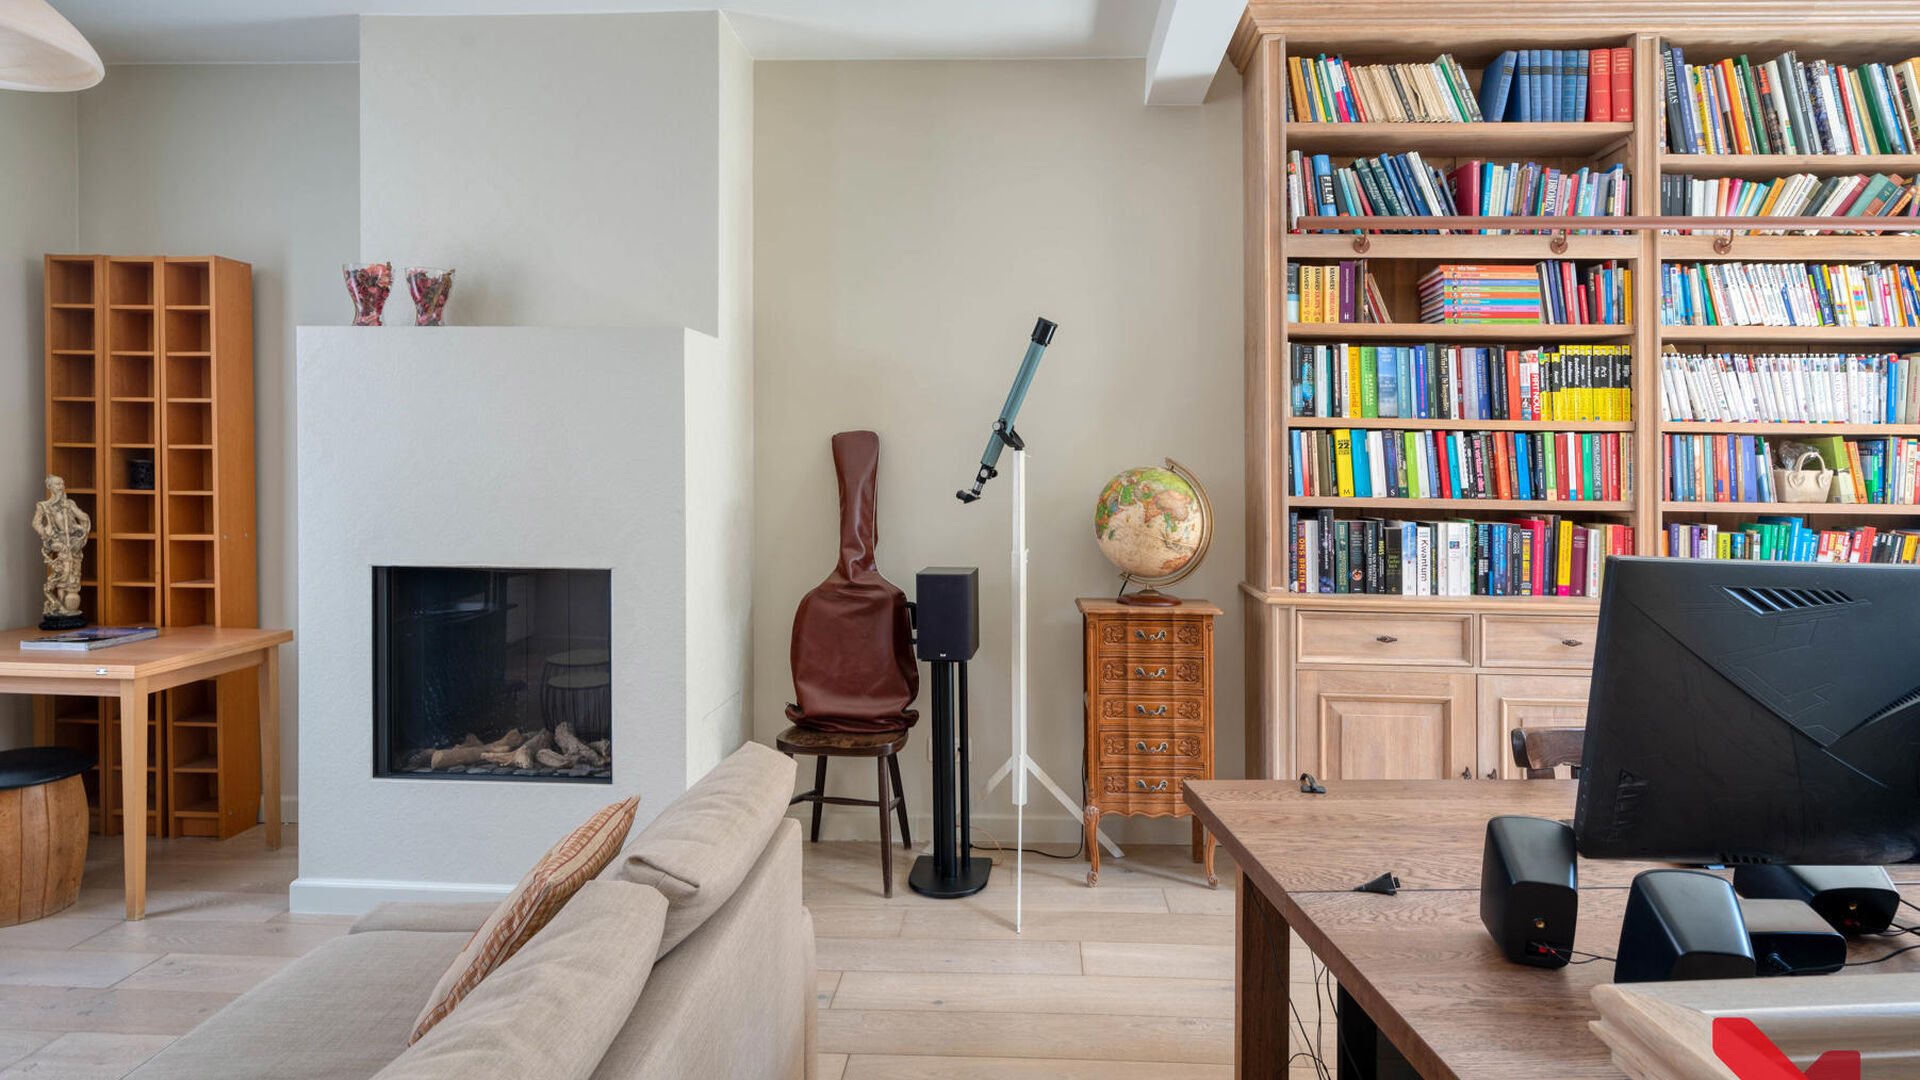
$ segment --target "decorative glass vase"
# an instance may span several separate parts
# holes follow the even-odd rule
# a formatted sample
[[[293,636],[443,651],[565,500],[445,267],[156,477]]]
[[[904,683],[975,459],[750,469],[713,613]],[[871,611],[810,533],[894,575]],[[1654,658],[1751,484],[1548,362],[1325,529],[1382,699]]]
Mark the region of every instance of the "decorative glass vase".
[[[382,326],[382,313],[393,283],[391,263],[379,263],[343,264],[343,273],[355,311],[352,326]]]
[[[454,270],[450,268],[422,267],[407,267],[405,274],[416,309],[416,326],[437,326],[443,323],[445,309],[453,284]]]

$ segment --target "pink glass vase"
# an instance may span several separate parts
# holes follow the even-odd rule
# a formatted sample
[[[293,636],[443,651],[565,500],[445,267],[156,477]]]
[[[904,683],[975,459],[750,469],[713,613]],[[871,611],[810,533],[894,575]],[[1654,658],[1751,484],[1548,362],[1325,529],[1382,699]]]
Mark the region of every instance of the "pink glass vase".
[[[453,284],[454,270],[450,268],[422,267],[409,267],[405,271],[410,293],[416,307],[416,326],[442,326],[446,306]]]
[[[381,326],[384,306],[392,288],[392,269],[390,263],[371,263],[357,264],[343,264],[344,277],[355,310],[352,326]]]

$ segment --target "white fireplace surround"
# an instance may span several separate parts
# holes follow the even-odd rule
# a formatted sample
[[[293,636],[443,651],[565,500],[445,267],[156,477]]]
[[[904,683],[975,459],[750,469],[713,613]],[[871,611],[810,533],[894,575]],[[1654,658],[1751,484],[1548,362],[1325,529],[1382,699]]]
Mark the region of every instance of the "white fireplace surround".
[[[298,333],[300,873],[290,892],[295,912],[353,913],[391,899],[481,899],[499,896],[566,830],[609,802],[640,792],[640,824],[684,789],[690,771],[730,745],[740,698],[712,688],[745,672],[712,673],[687,655],[710,631],[689,620],[688,581],[712,580],[715,545],[689,544],[688,392],[723,367],[718,341],[684,329],[414,328],[302,327]],[[377,565],[607,568],[611,571],[614,761],[611,786],[373,777],[371,571]]]

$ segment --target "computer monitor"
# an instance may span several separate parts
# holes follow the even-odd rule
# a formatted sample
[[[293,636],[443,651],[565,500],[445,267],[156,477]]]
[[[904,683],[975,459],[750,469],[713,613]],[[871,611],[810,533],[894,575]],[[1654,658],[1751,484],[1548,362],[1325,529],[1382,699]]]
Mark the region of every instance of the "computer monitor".
[[[1696,863],[1879,864],[1920,861],[1920,568],[1896,566],[1614,557],[1606,562],[1575,825],[1580,855]]]

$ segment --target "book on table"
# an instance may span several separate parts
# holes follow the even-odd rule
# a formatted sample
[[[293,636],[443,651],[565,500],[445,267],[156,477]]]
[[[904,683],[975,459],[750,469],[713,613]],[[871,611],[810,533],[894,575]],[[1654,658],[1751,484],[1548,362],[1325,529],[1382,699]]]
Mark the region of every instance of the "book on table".
[[[151,627],[93,627],[79,630],[26,639],[20,641],[20,649],[30,651],[86,652],[158,637],[158,629]]]

